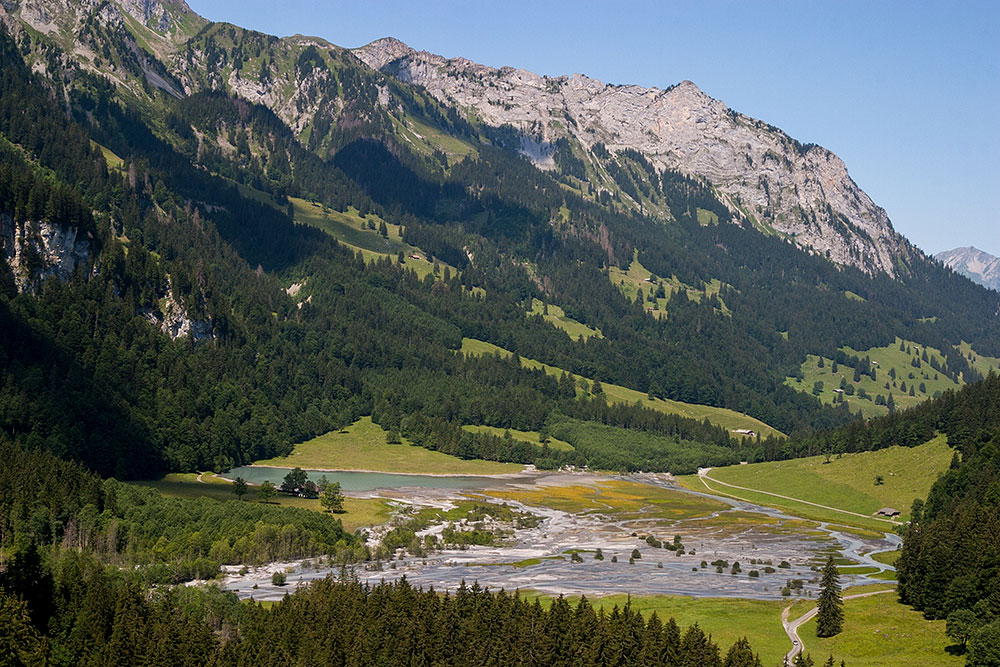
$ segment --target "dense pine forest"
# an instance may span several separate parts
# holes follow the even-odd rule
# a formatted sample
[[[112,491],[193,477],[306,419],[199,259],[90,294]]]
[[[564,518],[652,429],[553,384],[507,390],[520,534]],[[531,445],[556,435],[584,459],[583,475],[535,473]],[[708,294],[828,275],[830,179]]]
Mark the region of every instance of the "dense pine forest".
[[[8,664],[63,664],[62,656],[73,656],[72,664],[141,665],[169,664],[179,665],[307,664],[338,665],[679,665],[695,667],[758,667],[761,663],[746,639],[722,649],[696,625],[682,629],[671,619],[664,622],[654,614],[647,619],[630,608],[596,611],[584,600],[572,606],[560,597],[547,608],[513,594],[485,591],[477,586],[463,587],[450,596],[412,588],[405,581],[371,587],[349,582],[319,581],[268,608],[239,602],[215,592],[181,588],[157,591],[150,595],[124,577],[104,569],[87,556],[67,552],[52,573],[24,561],[15,562],[15,583],[57,593],[45,607],[37,594],[29,603],[0,592],[0,617],[6,630],[4,640]],[[47,636],[36,628],[47,623],[52,630]]]
[[[466,587],[448,596],[398,583],[373,586],[331,579],[296,592],[270,607],[241,603],[231,594],[172,585],[218,575],[222,566],[314,557],[345,566],[371,557],[363,541],[330,514],[258,503],[172,498],[123,482],[177,472],[223,470],[291,452],[295,444],[350,425],[363,416],[421,447],[466,459],[682,474],[703,467],[920,444],[942,431],[956,451],[955,462],[913,514],[900,561],[900,597],[931,618],[976,618],[972,648],[997,638],[1000,606],[996,536],[1000,528],[1000,379],[978,372],[962,342],[984,356],[1000,357],[997,296],[914,251],[900,258],[896,278],[835,264],[777,235],[739,224],[708,182],[654,167],[638,151],[594,151],[615,186],[597,190],[586,180],[593,169],[564,141],[555,145],[555,170],[541,172],[517,152],[521,137],[511,127],[494,128],[366,67],[346,50],[309,47],[290,57],[279,39],[219,23],[201,26],[173,56],[189,66],[182,78],[126,31],[114,33],[91,15],[79,33],[102,67],[81,67],[58,41],[5,21],[0,26],[0,568],[0,651],[14,664],[373,664],[760,665],[747,641],[720,648],[703,631],[624,608],[605,613],[560,599],[545,607],[508,593]],[[860,367],[863,360],[843,352],[887,345],[900,337],[942,351],[938,372],[957,387],[915,408],[868,421],[787,385],[810,353]],[[325,99],[306,133],[225,87],[220,71],[252,62],[262,81],[285,66],[310,85],[309,96]],[[296,219],[294,202],[302,200],[398,231],[401,245],[423,254],[430,271],[417,272],[397,253],[354,247]],[[666,414],[647,403],[659,398],[733,409],[788,435],[745,436],[706,420]],[[572,444],[571,451],[463,429],[465,425],[536,431]],[[461,158],[404,141],[399,119],[415,119],[445,146],[464,146]],[[601,335],[573,337],[530,310],[536,298]],[[613,280],[635,262],[653,274],[634,297]],[[632,403],[610,400],[599,382],[618,384],[649,397]],[[464,339],[482,340],[514,354],[462,354]],[[522,364],[517,355],[563,370],[554,374]],[[680,286],[661,311],[664,281]],[[70,246],[57,253],[46,245],[53,237]]]

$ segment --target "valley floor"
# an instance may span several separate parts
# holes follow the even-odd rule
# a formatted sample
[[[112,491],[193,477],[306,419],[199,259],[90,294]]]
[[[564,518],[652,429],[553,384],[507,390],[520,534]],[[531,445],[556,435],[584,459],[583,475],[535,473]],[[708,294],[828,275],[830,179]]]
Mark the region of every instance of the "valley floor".
[[[437,539],[436,547],[415,552],[397,542],[376,561],[348,568],[350,576],[373,583],[401,578],[426,589],[455,590],[464,582],[511,590],[545,602],[555,596],[586,597],[599,607],[629,604],[662,617],[675,617],[682,626],[697,622],[723,646],[747,635],[766,664],[776,664],[793,647],[784,625],[797,620],[798,637],[805,650],[822,661],[830,653],[850,664],[910,665],[918,654],[926,665],[960,665],[961,659],[943,651],[949,643],[942,623],[931,623],[897,601],[894,592],[848,599],[845,631],[835,639],[819,640],[807,615],[818,595],[819,566],[833,555],[848,595],[894,589],[896,549],[900,541],[889,521],[875,521],[867,513],[873,503],[907,506],[910,498],[923,495],[937,471],[947,466],[948,449],[940,439],[904,452],[926,462],[919,470],[896,470],[900,453],[893,450],[846,456],[826,462],[823,457],[711,470],[707,481],[694,476],[678,480],[667,474],[612,475],[580,471],[506,473],[482,476],[463,488],[458,477],[433,477],[456,468],[426,469],[419,485],[398,486],[407,477],[384,475],[390,488],[348,489],[343,522],[348,529],[365,528],[372,550],[394,530],[412,529],[420,544]],[[222,585],[242,598],[263,602],[279,600],[290,590],[328,576],[342,576],[342,566],[315,559],[252,568],[240,575],[238,567],[230,567]],[[341,435],[341,444],[315,443],[325,462],[332,454],[370,460],[388,447],[378,426],[360,422]],[[231,492],[219,477],[206,474],[166,480],[152,484],[165,493],[224,495]],[[500,537],[484,545],[443,546],[446,530],[471,534],[484,530]],[[483,505],[538,518],[522,526],[466,511]],[[910,637],[907,648],[876,647],[879,638]],[[873,469],[885,472],[890,482],[867,491]],[[316,500],[286,498],[280,500],[322,511]],[[288,585],[274,585],[271,578],[275,571],[285,572]],[[306,463],[294,456],[274,463]],[[804,498],[781,498],[783,489]]]

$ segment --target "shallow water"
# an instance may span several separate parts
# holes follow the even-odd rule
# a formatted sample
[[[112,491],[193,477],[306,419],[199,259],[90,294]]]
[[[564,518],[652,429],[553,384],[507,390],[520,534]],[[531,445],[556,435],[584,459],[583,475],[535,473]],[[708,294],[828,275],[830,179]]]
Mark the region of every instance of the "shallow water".
[[[437,476],[372,472],[332,472],[307,469],[308,478],[316,483],[324,475],[330,483],[339,482],[344,491],[371,491],[381,489],[416,488],[451,489],[471,489],[497,486],[498,479],[484,476]],[[251,484],[258,485],[268,480],[279,486],[291,468],[256,466],[246,466],[233,469],[225,473],[225,478],[234,479],[238,476]]]

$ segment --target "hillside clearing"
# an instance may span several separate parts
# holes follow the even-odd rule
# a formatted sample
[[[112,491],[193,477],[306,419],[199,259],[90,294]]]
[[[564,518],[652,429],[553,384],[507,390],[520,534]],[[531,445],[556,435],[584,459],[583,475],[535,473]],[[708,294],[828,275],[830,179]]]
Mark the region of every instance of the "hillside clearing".
[[[944,359],[940,350],[897,338],[891,345],[858,351],[847,347],[841,348],[845,353],[862,359],[867,356],[877,365],[874,379],[862,373],[856,383],[853,366],[839,365],[835,373],[832,359],[810,354],[800,368],[799,377],[786,377],[785,384],[799,391],[816,395],[823,402],[830,405],[842,399],[853,413],[859,411],[867,418],[888,414],[888,408],[875,402],[880,395],[886,403],[890,393],[897,409],[912,407],[946,390],[956,388],[965,382],[961,378],[957,383],[932,368],[929,362],[922,359],[924,353],[941,363]],[[971,352],[976,361],[972,365],[985,374],[990,367],[990,359],[977,356],[967,345],[962,351],[967,355]],[[868,398],[861,398],[862,390]],[[905,350],[899,349],[901,342]]]
[[[609,403],[640,403],[645,406],[666,413],[699,420],[707,419],[712,423],[732,431],[739,429],[751,430],[763,437],[770,435],[782,435],[780,431],[750,416],[725,408],[693,404],[667,399],[649,399],[648,395],[636,390],[601,381],[601,385]],[[463,338],[461,353],[468,355],[500,354],[506,356],[513,355],[509,351],[487,342],[469,338]],[[519,357],[521,364],[532,369],[542,368],[550,375],[561,376],[566,370],[523,357]],[[591,385],[592,379],[569,373],[570,377],[579,384],[581,380]]]
[[[433,260],[421,249],[407,244],[402,240],[400,226],[383,220],[371,212],[363,218],[353,206],[346,211],[336,211],[315,203],[294,197],[288,197],[293,206],[295,221],[322,230],[353,250],[362,254],[366,262],[374,261],[386,256],[398,256],[399,252],[403,254],[403,267],[414,270],[421,278],[434,272],[435,264],[441,274],[447,266],[452,275],[458,275],[458,269],[438,260]],[[383,238],[377,229],[384,223],[388,234]],[[374,225],[375,229],[369,228],[369,223]]]
[[[296,445],[290,455],[258,461],[254,464],[278,467],[299,467],[307,469],[366,470],[371,471],[405,473],[475,475],[506,474],[519,472],[523,469],[521,465],[478,460],[466,460],[410,444],[404,437],[401,444],[386,444],[386,431],[372,421],[370,417],[364,417],[341,431],[333,431]]]
[[[572,338],[576,339],[582,336],[584,339],[593,337],[604,338],[601,332],[567,316],[562,308],[553,304],[548,304],[534,297],[532,303],[531,314],[541,314],[546,321],[563,330]]]
[[[524,431],[513,429],[506,429],[481,425],[464,425],[463,429],[472,432],[481,432],[489,433],[498,437],[504,437],[508,432],[513,439],[519,440],[537,445],[541,445],[542,437],[541,433],[537,431]],[[558,451],[571,451],[575,448],[570,443],[560,439],[549,436],[546,443],[550,449]]]

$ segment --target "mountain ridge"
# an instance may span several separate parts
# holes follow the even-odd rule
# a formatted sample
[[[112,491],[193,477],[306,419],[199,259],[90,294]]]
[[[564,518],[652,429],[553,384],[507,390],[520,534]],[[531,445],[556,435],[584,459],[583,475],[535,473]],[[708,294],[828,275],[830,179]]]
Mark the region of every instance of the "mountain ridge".
[[[987,288],[1000,292],[1000,258],[972,246],[965,246],[935,253],[934,258],[942,262],[962,275]]]
[[[894,276],[917,250],[894,230],[886,214],[852,180],[843,161],[826,148],[798,142],[774,126],[734,111],[687,80],[665,89],[604,83],[581,74],[547,77],[513,67],[492,68],[463,58],[447,58],[413,48],[390,36],[352,50],[366,64],[403,82],[420,85],[442,102],[473,110],[485,123],[495,126],[511,125],[535,143],[521,151],[541,168],[551,168],[554,145],[562,137],[573,139],[586,154],[599,145],[613,151],[635,149],[661,169],[667,168],[704,179],[722,194],[724,202],[739,222],[789,237],[802,247],[825,255],[837,263]]]
[[[620,153],[634,150],[658,171],[674,170],[705,182],[728,209],[732,222],[786,239],[837,264],[898,278],[920,252],[893,228],[888,216],[854,183],[841,159],[822,147],[800,143],[772,125],[738,113],[686,80],[665,89],[607,84],[582,74],[547,78],[515,67],[491,68],[461,57],[448,59],[409,46],[389,36],[355,49],[344,49],[321,38],[298,35],[280,38],[201,18],[181,0],[118,0],[114,2],[21,0],[0,11],[9,27],[20,21],[45,34],[55,35],[83,69],[105,74],[139,98],[150,85],[178,98],[207,88],[226,91],[271,108],[313,151],[330,153],[338,148],[338,139],[327,136],[332,127],[355,127],[354,134],[394,133],[400,141],[421,144],[428,154],[471,131],[501,144],[504,128],[515,130],[514,147],[539,168],[563,172],[564,181],[596,200],[610,195],[619,205],[670,223],[676,216],[647,192],[639,173],[635,189],[621,170],[630,168]],[[361,81],[366,101],[359,115],[356,104],[346,104],[337,62],[350,69],[347,59],[388,78]],[[411,113],[429,109],[427,97],[441,107],[433,115],[452,118],[442,138],[428,137]],[[99,31],[110,31],[120,43],[108,53]],[[474,129],[452,124],[469,115]],[[570,176],[564,166],[567,161],[580,165]],[[401,81],[408,89],[393,88],[388,81]],[[457,160],[474,146],[449,156]],[[312,63],[303,68],[301,61],[308,53]]]

